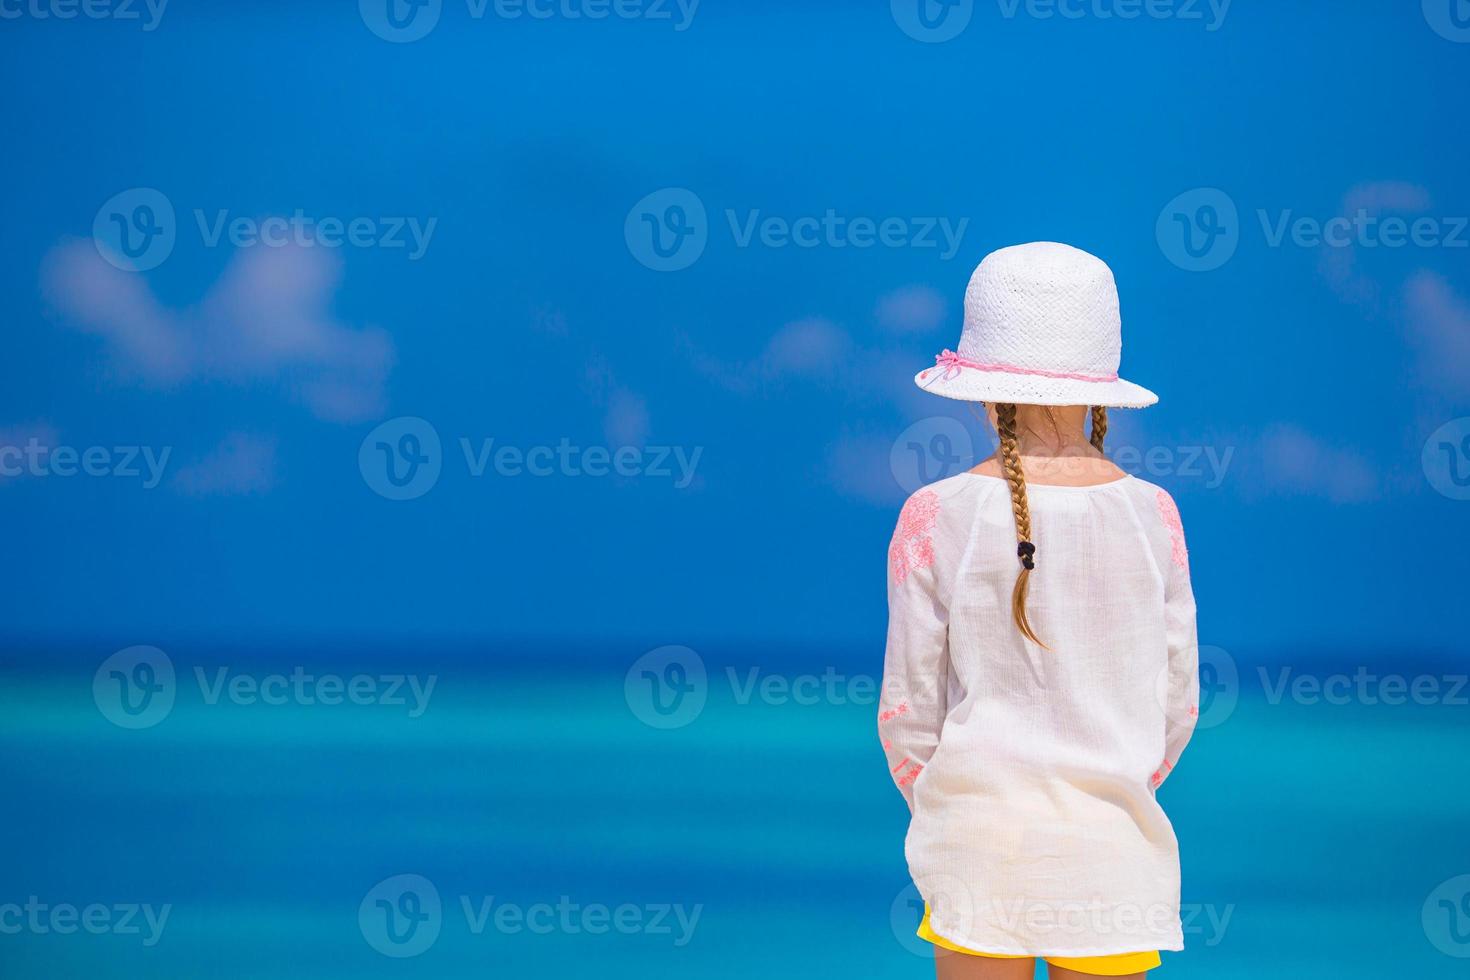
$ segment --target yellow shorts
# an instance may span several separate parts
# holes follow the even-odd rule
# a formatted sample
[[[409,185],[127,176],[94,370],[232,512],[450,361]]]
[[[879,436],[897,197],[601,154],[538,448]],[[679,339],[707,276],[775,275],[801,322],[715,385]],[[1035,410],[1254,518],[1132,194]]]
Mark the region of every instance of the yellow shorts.
[[[1093,957],[1039,957],[1050,965],[1081,973],[1102,976],[1127,976],[1160,967],[1161,961],[1158,950]],[[919,937],[935,945],[955,952],[991,958],[1027,958],[1013,955],[983,953],[959,946],[939,936],[930,929],[929,912],[927,905],[917,933]]]

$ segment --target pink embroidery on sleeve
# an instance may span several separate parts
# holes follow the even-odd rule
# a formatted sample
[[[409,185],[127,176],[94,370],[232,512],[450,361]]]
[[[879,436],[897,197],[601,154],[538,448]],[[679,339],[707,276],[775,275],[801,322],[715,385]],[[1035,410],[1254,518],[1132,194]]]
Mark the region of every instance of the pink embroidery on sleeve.
[[[1198,705],[1191,705],[1188,711],[1189,717],[1197,719],[1199,715]]]
[[[879,722],[884,723],[890,721],[895,718],[908,713],[909,707],[906,702],[902,702],[894,708],[882,711],[879,716]]]
[[[906,758],[893,770],[898,786],[906,787],[912,784],[923,770],[924,766]]]
[[[1166,758],[1158,769],[1153,774],[1150,781],[1152,788],[1158,788],[1161,784],[1165,777],[1173,768]]]
[[[1171,541],[1171,557],[1176,565],[1188,572],[1188,556],[1181,519],[1177,506],[1168,493],[1161,489],[1157,493],[1157,504],[1161,520],[1169,532]]]
[[[934,528],[939,510],[939,497],[933,490],[922,490],[911,496],[903,507],[889,550],[890,571],[895,583],[901,584],[912,571],[932,566],[934,559],[933,541],[929,534]]]

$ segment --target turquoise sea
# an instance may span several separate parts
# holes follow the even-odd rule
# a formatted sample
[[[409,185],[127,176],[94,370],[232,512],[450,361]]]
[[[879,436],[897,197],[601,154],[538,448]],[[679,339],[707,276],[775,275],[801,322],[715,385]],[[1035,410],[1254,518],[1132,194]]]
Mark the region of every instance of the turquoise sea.
[[[702,708],[663,715],[639,694],[638,646],[575,659],[573,668],[489,669],[490,656],[365,658],[305,651],[270,657],[224,656],[170,647],[173,705],[149,727],[121,728],[103,664],[111,649],[11,653],[0,676],[0,714],[4,719],[0,977],[17,978],[640,977],[930,977],[927,951],[908,934],[917,920],[901,854],[906,814],[876,745],[871,694],[874,655],[824,667],[820,657],[703,658]],[[1166,956],[1161,976],[1185,978],[1450,976],[1470,965],[1470,873],[1470,710],[1450,696],[1454,672],[1438,669],[1438,702],[1357,694],[1331,700],[1263,691],[1256,668],[1242,664],[1237,703],[1198,736],[1162,794],[1184,852],[1188,950]],[[1346,663],[1293,670],[1315,679],[1357,669]],[[419,685],[419,702],[406,680],[389,690],[407,662]]]

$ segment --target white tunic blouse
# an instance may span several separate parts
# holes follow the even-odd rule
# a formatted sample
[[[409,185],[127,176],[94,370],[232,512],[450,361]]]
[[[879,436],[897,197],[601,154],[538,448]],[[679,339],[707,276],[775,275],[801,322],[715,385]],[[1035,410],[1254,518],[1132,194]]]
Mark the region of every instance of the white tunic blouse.
[[[1027,484],[1036,556],[1027,606],[1030,622],[1049,651],[1023,639],[1012,618],[1011,594],[1020,565],[1008,484],[999,478],[966,472],[915,492],[902,510],[889,553],[889,628],[878,727],[891,772],[913,813],[905,850],[913,880],[931,910],[931,927],[939,936],[967,949],[994,954],[1080,957],[1183,948],[1179,909],[1180,877],[1177,838],[1155,795],[1190,738],[1198,713],[1197,639],[1186,549],[1177,509],[1166,491],[1135,477],[1085,488]]]

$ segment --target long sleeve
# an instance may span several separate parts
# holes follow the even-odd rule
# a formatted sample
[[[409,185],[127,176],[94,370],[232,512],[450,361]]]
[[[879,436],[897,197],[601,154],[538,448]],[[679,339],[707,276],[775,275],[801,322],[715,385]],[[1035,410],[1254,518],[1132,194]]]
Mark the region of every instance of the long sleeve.
[[[1199,674],[1196,607],[1190,580],[1188,556],[1181,519],[1172,499],[1162,489],[1157,496],[1160,516],[1170,535],[1171,558],[1165,593],[1165,629],[1168,651],[1167,675],[1164,693],[1165,723],[1165,756],[1152,781],[1155,787],[1160,786],[1176,766],[1195,729],[1199,713]]]
[[[939,498],[931,491],[919,491],[905,504],[889,550],[888,589],[889,620],[882,689],[879,704],[878,729],[892,777],[912,811],[914,784],[936,749],[945,714],[948,677],[948,610],[940,597],[934,563],[934,544],[931,535],[938,514]]]

